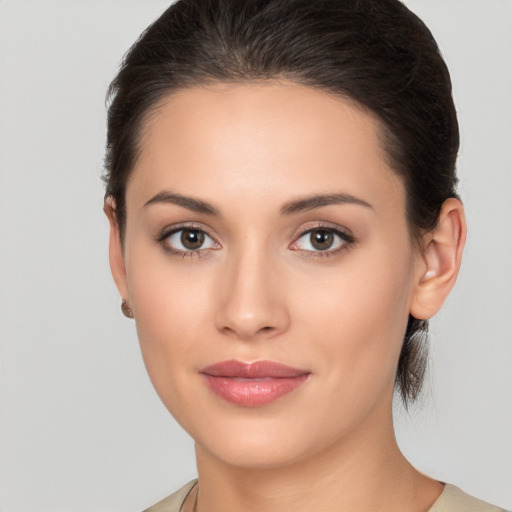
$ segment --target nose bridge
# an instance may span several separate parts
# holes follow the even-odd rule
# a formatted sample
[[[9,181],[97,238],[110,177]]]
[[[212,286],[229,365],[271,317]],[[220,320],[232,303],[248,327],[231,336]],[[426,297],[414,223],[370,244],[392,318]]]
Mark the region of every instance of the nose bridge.
[[[245,339],[250,339],[264,335],[271,336],[286,329],[288,322],[288,314],[283,294],[279,288],[277,262],[268,249],[268,245],[261,241],[257,241],[255,237],[246,236],[226,259],[224,270],[221,277],[222,283],[218,305],[217,318],[217,327],[224,332]]]

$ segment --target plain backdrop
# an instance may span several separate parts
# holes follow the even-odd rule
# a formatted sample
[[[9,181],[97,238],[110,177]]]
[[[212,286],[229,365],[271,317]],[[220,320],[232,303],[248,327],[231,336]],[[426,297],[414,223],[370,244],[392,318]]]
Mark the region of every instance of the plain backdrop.
[[[9,512],[140,511],[196,476],[193,444],[160,403],[151,386],[141,359],[133,323],[121,316],[119,298],[111,278],[107,258],[107,223],[102,212],[103,188],[101,179],[105,132],[105,91],[124,53],[143,29],[169,5],[164,0],[0,0],[0,511]],[[451,69],[463,143],[459,161],[460,191],[468,212],[469,236],[459,283],[444,308],[432,324],[431,368],[425,396],[408,414],[397,406],[396,421],[399,444],[417,467],[436,478],[456,484],[472,494],[512,509],[512,149],[512,3],[508,0],[410,0],[406,3],[430,26]]]

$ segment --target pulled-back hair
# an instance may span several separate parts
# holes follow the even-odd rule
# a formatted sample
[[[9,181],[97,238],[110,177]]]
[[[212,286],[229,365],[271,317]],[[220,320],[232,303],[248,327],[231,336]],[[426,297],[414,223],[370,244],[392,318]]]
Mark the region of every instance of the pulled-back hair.
[[[441,206],[447,198],[457,197],[455,165],[459,142],[458,124],[452,98],[449,73],[431,33],[422,21],[397,0],[178,0],[150,25],[128,52],[108,92],[109,101],[106,161],[106,196],[115,200],[117,221],[123,237],[126,221],[125,189],[136,160],[145,119],[169,94],[186,87],[217,82],[242,82],[278,79],[321,89],[355,101],[363,108],[373,113],[379,121],[381,141],[390,166],[404,181],[407,197],[406,203],[408,224],[412,240],[420,244],[422,234],[436,226]],[[410,316],[404,338],[396,375],[396,386],[406,404],[418,396],[424,377],[427,358],[426,340],[427,322]]]

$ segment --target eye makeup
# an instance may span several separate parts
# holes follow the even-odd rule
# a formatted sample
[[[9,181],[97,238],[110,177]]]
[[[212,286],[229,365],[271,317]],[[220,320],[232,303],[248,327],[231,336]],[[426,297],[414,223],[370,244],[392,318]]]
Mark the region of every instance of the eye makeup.
[[[192,257],[204,258],[209,256],[212,252],[222,248],[221,244],[200,225],[195,223],[184,223],[167,228],[158,236],[156,240],[168,254],[181,258]],[[322,258],[335,256],[355,243],[354,237],[341,229],[324,223],[318,223],[300,232],[300,233],[289,246],[290,250],[295,251],[308,258]]]

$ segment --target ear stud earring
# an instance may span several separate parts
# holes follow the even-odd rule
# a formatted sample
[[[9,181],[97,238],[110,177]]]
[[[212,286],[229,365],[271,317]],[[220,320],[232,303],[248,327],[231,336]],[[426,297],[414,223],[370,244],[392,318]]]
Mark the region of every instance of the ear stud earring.
[[[133,311],[132,311],[127,302],[126,299],[123,299],[121,305],[121,310],[125,317],[133,319],[134,317]]]
[[[428,270],[424,275],[424,279],[426,280],[431,278],[435,276],[436,272],[433,270]]]

